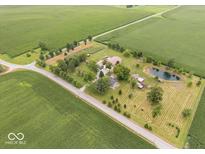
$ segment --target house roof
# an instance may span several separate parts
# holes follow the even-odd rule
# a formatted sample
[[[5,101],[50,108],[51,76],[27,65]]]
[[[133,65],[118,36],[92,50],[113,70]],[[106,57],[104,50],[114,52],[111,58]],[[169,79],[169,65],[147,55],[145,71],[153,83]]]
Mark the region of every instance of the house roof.
[[[121,62],[121,58],[117,56],[111,56],[113,57],[108,57],[106,60],[111,63],[113,64],[111,65],[116,65],[118,61],[120,63]]]

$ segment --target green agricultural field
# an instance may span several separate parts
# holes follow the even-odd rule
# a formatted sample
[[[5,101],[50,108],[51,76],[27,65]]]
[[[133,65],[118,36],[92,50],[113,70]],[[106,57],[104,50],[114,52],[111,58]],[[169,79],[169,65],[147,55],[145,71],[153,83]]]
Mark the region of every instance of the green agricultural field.
[[[0,76],[0,122],[1,120],[0,129],[0,148],[155,148],[153,146],[115,122],[103,114],[92,107],[89,106],[84,102],[80,100],[55,83],[37,73],[25,71],[20,71]],[[11,132],[15,133],[20,132],[24,133],[26,144],[11,145],[4,142],[8,141],[7,135]]]
[[[145,54],[153,57],[166,63],[169,59],[174,58],[177,63],[177,65],[182,67],[199,75],[205,76],[205,66],[202,64],[205,60],[205,51],[204,53],[205,45],[204,41],[205,39],[205,33],[204,29],[205,25],[205,6],[181,6],[181,7],[166,13],[161,16],[153,18],[112,33],[102,37],[98,38],[98,41],[105,42],[118,43],[124,47],[137,51],[141,51]]]
[[[43,41],[47,42],[50,48],[56,48],[63,47],[68,42],[76,40],[81,40],[85,38],[89,35],[95,35],[114,28],[128,23],[141,18],[151,15],[155,13],[160,12],[171,7],[172,6],[143,6],[131,8],[129,9],[111,6],[8,6],[0,7],[0,54],[8,54],[10,57],[14,57],[33,49],[37,47],[39,41]]]
[[[205,136],[204,132],[205,128],[204,120],[205,114],[205,91],[204,91],[198,106],[196,114],[191,127],[189,132],[188,145],[189,148],[203,148],[204,150],[205,146]]]

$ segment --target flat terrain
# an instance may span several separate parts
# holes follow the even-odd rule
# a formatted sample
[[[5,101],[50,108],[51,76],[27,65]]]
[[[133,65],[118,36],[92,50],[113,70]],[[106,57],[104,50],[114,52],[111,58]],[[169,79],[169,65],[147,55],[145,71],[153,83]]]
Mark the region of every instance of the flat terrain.
[[[106,116],[75,97],[67,91],[48,79],[34,72],[22,71],[7,74],[0,77],[0,119],[1,123],[0,128],[0,132],[1,136],[0,141],[0,148],[154,148],[154,147],[139,137],[127,130],[123,127],[116,123]],[[11,132],[15,133],[20,132],[24,133],[26,144],[24,145],[14,145],[4,144],[8,140],[7,135]]]
[[[11,7],[5,6],[0,9],[0,52],[1,54],[5,53],[9,55],[10,57],[14,57],[33,49],[37,47],[39,41],[43,41],[47,42],[50,48],[56,48],[63,47],[68,42],[76,40],[78,41],[83,39],[90,35],[95,35],[114,28],[142,18],[167,9],[172,6],[144,6],[136,7],[129,9],[121,7],[107,6],[9,6]]]
[[[98,62],[100,60],[104,57],[109,56],[118,56],[122,58],[122,64],[126,66],[131,69],[131,74],[138,74],[145,79],[145,84],[148,86],[152,86],[156,85],[160,86],[164,91],[164,95],[162,103],[161,101],[162,107],[161,115],[155,118],[152,117],[152,112],[153,108],[147,100],[147,92],[149,91],[149,87],[141,90],[136,88],[134,90],[131,86],[129,82],[120,82],[120,86],[115,89],[111,89],[104,95],[99,95],[93,91],[88,86],[85,91],[89,94],[98,99],[102,101],[112,102],[111,96],[118,99],[121,106],[121,113],[125,112],[125,111],[131,114],[131,119],[136,122],[144,126],[145,123],[149,123],[153,128],[153,132],[157,134],[170,143],[174,144],[178,147],[183,147],[186,141],[188,132],[195,112],[204,87],[204,80],[199,88],[196,84],[199,78],[194,76],[190,78],[186,75],[180,74],[182,81],[170,82],[166,82],[159,83],[151,76],[146,72],[146,68],[152,67],[152,65],[143,62],[132,57],[126,57],[121,53],[110,49],[103,45],[94,42],[90,49],[93,53],[86,50],[80,52],[83,53],[90,53],[90,55],[87,59],[86,63],[81,64],[74,73],[70,73],[69,75],[76,79],[82,86],[91,84],[83,80],[78,74],[78,69],[82,72],[90,72],[90,70],[86,64],[90,61]],[[192,109],[192,116],[187,119],[182,118],[182,113],[184,109]],[[175,137],[177,132],[175,127],[180,127],[180,134],[178,138]],[[98,52],[94,52],[97,46],[105,47]],[[187,87],[188,81],[193,83],[192,87]],[[121,88],[122,92],[122,95],[117,94]],[[130,100],[128,96],[130,94],[134,95]],[[139,64],[140,66],[138,69],[135,64]],[[160,69],[165,69],[162,65]],[[126,104],[126,108],[122,107]],[[169,126],[170,122],[173,126]]]
[[[182,111],[187,108],[192,109],[193,114],[196,109],[201,94],[203,90],[204,84],[201,88],[196,86],[196,82],[200,79],[196,77],[194,77],[191,79],[181,75],[182,81],[174,82],[167,82],[159,83],[155,81],[152,77],[143,71],[148,65],[138,61],[131,57],[126,59],[122,54],[115,51],[108,49],[97,53],[93,55],[91,55],[90,59],[98,61],[103,57],[108,56],[119,56],[123,59],[122,64],[130,68],[132,73],[140,74],[145,80],[145,84],[153,86],[158,84],[164,91],[164,95],[162,103],[162,111],[160,116],[156,118],[152,118],[152,112],[153,108],[147,100],[146,95],[149,89],[140,90],[138,89],[132,89],[129,83],[122,82],[119,87],[114,90],[110,89],[105,96],[101,96],[94,94],[88,90],[88,93],[101,100],[106,100],[107,102],[112,101],[110,98],[112,95],[120,101],[122,107],[126,103],[126,109],[122,109],[122,111],[128,111],[131,115],[133,120],[143,125],[148,122],[153,128],[153,131],[168,141],[180,147],[185,143],[188,132],[190,126],[194,115],[190,118],[185,120],[182,116]],[[175,137],[176,133],[176,129],[169,126],[168,123],[171,123],[180,128],[181,132],[178,138]],[[186,87],[189,80],[192,80],[193,86],[190,88]],[[123,94],[119,96],[118,92],[121,88]],[[128,98],[129,93],[133,95],[132,99]],[[140,68],[136,68],[136,63],[140,64]]]
[[[205,125],[204,121],[205,113],[205,91],[204,91],[198,106],[197,111],[192,124],[189,132],[188,145],[189,148],[200,148],[204,149],[205,147],[205,133],[204,135]]]
[[[116,43],[118,43],[124,47],[137,51],[141,51],[145,54],[153,57],[163,62],[167,62],[170,58],[174,58],[176,61],[178,66],[182,67],[197,74],[205,76],[205,66],[202,64],[205,60],[205,51],[204,53],[205,46],[204,41],[205,37],[205,33],[204,29],[205,25],[205,6],[181,6],[181,7],[166,13],[161,16],[153,18],[137,24],[133,25],[121,30],[114,32],[102,37],[98,38],[98,41]]]

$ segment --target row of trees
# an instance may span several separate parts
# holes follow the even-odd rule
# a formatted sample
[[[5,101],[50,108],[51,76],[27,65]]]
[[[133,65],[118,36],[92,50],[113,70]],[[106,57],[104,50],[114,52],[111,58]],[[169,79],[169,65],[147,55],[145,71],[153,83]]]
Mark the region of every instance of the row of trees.
[[[126,50],[118,44],[119,43],[115,44],[108,43],[108,47],[112,49],[117,51],[124,52]]]
[[[87,54],[78,54],[80,55],[75,55],[72,57],[62,60],[58,62],[57,66],[50,66],[50,70],[55,74],[66,80],[71,83],[75,86],[77,87],[81,87],[82,86],[78,81],[71,77],[70,73],[76,70],[74,69],[81,64],[80,63],[84,62],[85,61],[87,56],[85,55]],[[83,73],[84,78],[85,76],[85,81],[86,79],[88,80],[93,77],[90,77],[90,74],[87,74]]]

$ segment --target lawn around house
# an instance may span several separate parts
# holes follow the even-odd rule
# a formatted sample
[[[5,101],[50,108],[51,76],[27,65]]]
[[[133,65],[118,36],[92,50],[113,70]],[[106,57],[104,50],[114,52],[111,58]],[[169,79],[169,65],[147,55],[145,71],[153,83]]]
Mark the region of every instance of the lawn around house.
[[[0,132],[1,136],[0,141],[0,148],[143,148],[143,149],[155,147],[153,146],[141,138],[129,131],[125,128],[112,120],[102,113],[89,106],[55,83],[37,73],[26,71],[19,71],[0,76],[0,119],[1,123],[0,128]],[[11,145],[4,143],[8,140],[7,135],[11,132],[15,133],[20,132],[24,133],[26,144]]]
[[[9,58],[13,58],[26,52],[31,51],[38,46],[39,41],[47,42],[49,48],[60,48],[64,47],[67,43],[75,40],[79,41],[85,38],[89,35],[96,35],[119,26],[129,23],[136,20],[165,10],[173,6],[144,6],[137,8],[130,9],[113,7],[114,6],[2,6],[0,12],[0,18],[1,22],[0,25],[0,54],[8,54]]]
[[[148,20],[142,22],[122,29],[111,33],[101,37],[96,40],[106,43],[110,42],[113,43],[118,43],[125,48],[127,48],[136,51],[140,51],[147,55],[166,63],[169,59],[174,58],[178,66],[197,74],[205,77],[205,66],[201,63],[205,61],[205,54],[204,50],[205,46],[204,42],[205,36],[204,28],[205,24],[205,20],[204,16],[205,12],[205,6],[181,6],[181,7],[166,13],[161,16],[152,18]]]
[[[186,73],[182,74],[183,73],[179,74],[181,80],[177,81],[168,81],[159,82],[147,72],[147,69],[151,67],[155,67],[166,70],[165,66],[154,66],[143,61],[139,59],[136,59],[131,56],[125,57],[123,53],[113,50],[101,44],[104,48],[98,52],[94,52],[93,54],[89,54],[85,62],[80,63],[80,65],[76,67],[75,71],[69,73],[69,77],[71,77],[80,83],[81,87],[86,85],[85,92],[98,99],[98,100],[105,101],[107,105],[117,98],[120,105],[122,115],[125,112],[130,114],[132,120],[140,124],[143,126],[147,123],[152,127],[152,131],[164,139],[168,142],[182,148],[186,142],[189,129],[200,99],[205,83],[202,78],[202,84],[199,86],[196,85],[200,78],[195,76],[189,77],[190,75]],[[164,91],[163,101],[160,103],[162,104],[161,115],[154,118],[152,116],[152,112],[154,108],[147,100],[147,92],[151,90],[148,88],[141,89],[135,88],[131,88],[131,84],[127,81],[123,81],[119,82],[120,86],[115,89],[109,89],[104,95],[100,95],[94,91],[90,87],[92,84],[91,80],[90,82],[83,80],[83,77],[79,75],[79,71],[84,74],[85,74],[91,71],[88,66],[91,61],[97,62],[108,56],[108,57],[117,56],[122,59],[122,65],[126,66],[131,70],[130,74],[138,74],[146,80],[144,82],[147,87],[160,86]],[[192,114],[188,119],[182,117],[182,112],[187,109],[191,109]],[[80,52],[74,55],[86,54],[90,53],[83,50]],[[99,47],[100,43],[93,42],[93,46],[91,49],[97,44]],[[192,83],[191,87],[188,87],[188,85],[191,81]],[[123,91],[121,95],[119,95],[119,90]],[[128,98],[131,93],[132,98]],[[136,67],[136,64],[139,64],[139,67]],[[173,72],[173,69],[168,71]],[[114,110],[114,103],[112,107]],[[126,104],[126,108],[124,107]]]

